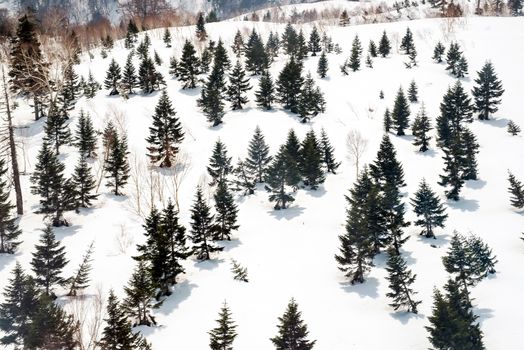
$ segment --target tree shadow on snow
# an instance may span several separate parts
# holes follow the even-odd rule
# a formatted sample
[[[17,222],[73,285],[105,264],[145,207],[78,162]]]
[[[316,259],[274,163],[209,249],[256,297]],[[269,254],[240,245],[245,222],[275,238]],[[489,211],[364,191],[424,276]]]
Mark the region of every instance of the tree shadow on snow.
[[[422,156],[429,157],[433,158],[437,156],[437,152],[433,149],[428,149],[427,151],[423,152],[417,152]]]
[[[229,241],[228,240],[220,241],[219,241],[222,246],[224,247],[224,251],[228,252],[229,251],[241,245],[241,241],[238,239],[233,239]]]
[[[172,293],[168,298],[166,298],[160,307],[157,312],[162,314],[167,315],[171,314],[174,310],[178,308],[179,304],[191,296],[191,291],[198,285],[193,284],[186,280],[177,284],[171,289]],[[155,328],[153,327],[147,327],[150,328]]]
[[[306,194],[310,195],[312,197],[319,198],[325,195],[326,193],[326,191],[323,186],[319,186],[316,190],[310,189],[306,191]]]
[[[472,189],[482,189],[487,183],[486,181],[478,179],[479,180],[470,180],[466,181],[465,186]]]
[[[418,234],[417,236],[419,241],[423,242],[432,246],[432,247],[437,249],[442,247],[448,244],[450,240],[449,241],[448,235],[443,234],[441,235],[436,234],[435,236],[437,237],[433,238],[428,238],[423,235]]]
[[[184,89],[180,88],[178,92],[185,95],[190,96],[199,96],[201,93],[201,88],[197,87],[196,88],[190,89]]]
[[[218,266],[221,262],[225,262],[224,261],[223,259],[216,260],[218,259],[209,259],[211,260],[199,261],[195,262],[194,266],[200,270],[212,270],[218,267]]]
[[[509,120],[504,118],[498,118],[496,119],[484,120],[480,120],[481,123],[485,124],[499,128],[506,128],[508,123],[509,123]]]
[[[426,317],[422,314],[415,314],[410,312],[404,311],[398,311],[396,312],[392,312],[391,311],[390,316],[400,322],[404,325],[408,323],[411,319],[423,319]]]
[[[349,293],[356,293],[362,298],[368,297],[374,299],[378,298],[378,290],[379,282],[377,278],[373,277],[367,277],[364,283],[360,284],[352,284],[348,282],[340,283],[343,290]]]
[[[458,201],[451,201],[451,200],[447,203],[451,208],[458,209],[462,211],[474,211],[478,210],[480,206],[478,201],[473,199],[461,199]]]
[[[269,214],[278,220],[283,220],[281,219],[289,220],[293,219],[303,214],[305,208],[303,207],[288,207],[290,208],[277,210],[273,209],[268,212]]]

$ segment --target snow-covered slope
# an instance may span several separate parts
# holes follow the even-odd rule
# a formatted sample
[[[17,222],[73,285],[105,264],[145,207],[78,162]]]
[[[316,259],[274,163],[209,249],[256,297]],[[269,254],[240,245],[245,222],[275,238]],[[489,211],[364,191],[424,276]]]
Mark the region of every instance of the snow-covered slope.
[[[233,159],[246,156],[246,148],[256,126],[260,126],[273,152],[282,144],[289,129],[294,128],[301,138],[312,128],[317,131],[324,127],[336,148],[336,155],[342,163],[339,174],[328,176],[325,184],[316,191],[299,190],[292,208],[275,212],[262,187],[251,197],[237,197],[240,229],[212,261],[200,263],[190,259],[185,264],[187,272],[174,288],[173,293],[155,313],[159,326],[139,329],[152,343],[154,349],[208,349],[208,335],[223,301],[227,300],[239,329],[235,349],[272,349],[270,338],[277,333],[277,320],[292,296],[297,300],[318,350],[371,349],[417,350],[429,348],[425,327],[431,311],[433,287],[441,288],[447,277],[441,262],[453,231],[477,234],[489,244],[498,258],[497,273],[471,290],[487,349],[522,349],[521,330],[524,318],[521,294],[524,278],[524,245],[519,238],[524,219],[510,208],[506,187],[507,169],[511,169],[519,178],[524,178],[524,139],[520,136],[511,138],[505,128],[509,118],[524,126],[522,108],[524,65],[524,18],[466,18],[452,22],[438,19],[345,27],[323,27],[343,49],[342,55],[329,54],[329,78],[316,81],[326,95],[327,111],[308,124],[301,124],[296,117],[279,108],[269,113],[256,108],[251,90],[249,106],[243,111],[228,111],[221,127],[211,128],[196,105],[200,90],[181,90],[179,82],[169,78],[167,65],[171,54],[179,55],[184,38],[193,38],[194,27],[171,28],[175,42],[173,50],[165,48],[161,40],[161,31],[152,31],[153,47],[164,60],[161,70],[167,80],[167,90],[186,132],[182,150],[192,159],[189,173],[182,185],[180,197],[182,223],[187,225],[196,185],[207,183],[206,167],[214,142],[220,137]],[[384,253],[375,258],[375,266],[362,285],[348,285],[333,259],[339,248],[338,236],[344,232],[346,203],[344,197],[355,179],[355,167],[347,157],[345,139],[350,130],[359,130],[370,142],[363,161],[372,162],[382,135],[382,117],[386,107],[392,107],[394,96],[401,85],[406,89],[412,78],[416,81],[430,118],[435,121],[443,94],[454,81],[441,64],[431,61],[433,46],[438,41],[459,41],[469,62],[471,76],[462,82],[469,91],[477,72],[487,59],[492,61],[506,90],[501,107],[494,120],[483,122],[475,121],[471,126],[480,143],[479,166],[480,180],[466,183],[459,202],[447,202],[449,219],[445,230],[438,230],[436,241],[420,238],[416,227],[405,230],[411,237],[402,249],[409,266],[418,277],[413,286],[422,302],[418,316],[394,311],[388,305]],[[142,218],[137,212],[133,198],[133,184],[126,186],[127,197],[113,197],[103,185],[95,208],[66,214],[73,226],[54,230],[66,249],[69,263],[65,275],[71,274],[90,242],[95,244],[92,286],[87,291],[86,302],[101,288],[106,296],[111,287],[121,296],[134,264],[135,245],[143,241]],[[159,94],[133,96],[128,100],[109,96],[103,90],[92,100],[82,99],[77,105],[70,126],[74,130],[80,108],[90,112],[99,131],[110,118],[129,133],[132,163],[142,164],[141,185],[148,186],[148,172],[145,168],[146,138]],[[391,137],[404,168],[407,184],[405,200],[411,197],[423,177],[442,195],[443,189],[437,185],[443,166],[441,154],[432,141],[432,149],[424,154],[416,152],[411,136]],[[29,177],[23,177],[26,213],[21,219],[23,245],[15,256],[0,256],[0,285],[4,284],[17,260],[27,269],[42,226],[42,216],[34,213],[39,200],[29,193]],[[338,67],[348,55],[353,37],[358,34],[365,47],[370,39],[377,41],[384,30],[388,32],[395,49],[391,58],[376,58],[373,67],[343,76]],[[30,126],[19,131],[23,142],[27,173],[32,171],[41,141],[44,121],[32,122],[29,107],[23,104],[16,112],[16,124]],[[237,28],[246,33],[254,27],[265,36],[270,30],[282,32],[284,25],[256,22],[211,23],[207,28],[213,39],[221,37],[229,47]],[[123,66],[127,53],[120,42],[106,58],[84,59],[75,71],[85,76],[90,69],[101,82],[112,56]],[[413,30],[420,65],[408,71],[404,66],[405,57],[395,51],[408,25]],[[233,281],[230,271],[231,257],[248,267],[250,280],[248,284]],[[61,157],[70,173],[77,160],[76,150],[69,146]],[[305,60],[305,70],[316,76],[317,57]],[[270,72],[276,76],[287,59],[280,54]],[[411,104],[412,116],[419,110],[421,104]],[[72,308],[74,303],[61,296],[60,301]],[[163,194],[165,201],[171,192],[167,185]],[[251,85],[257,87],[259,78],[251,78]],[[408,220],[415,218],[408,204]],[[379,90],[384,90],[385,100],[379,100]]]

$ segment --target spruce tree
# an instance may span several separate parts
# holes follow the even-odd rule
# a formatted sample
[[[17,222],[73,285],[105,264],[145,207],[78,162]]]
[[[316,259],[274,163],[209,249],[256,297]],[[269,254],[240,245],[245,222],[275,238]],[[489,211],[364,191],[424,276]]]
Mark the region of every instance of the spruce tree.
[[[97,92],[101,89],[101,86],[94,78],[91,71],[89,71],[88,78],[84,88],[84,93],[85,97],[89,99],[95,97]]]
[[[369,68],[373,68],[373,62],[369,54],[366,57],[366,58],[365,62],[367,67]]]
[[[78,149],[81,157],[89,158],[93,158],[96,156],[95,149],[96,151],[97,139],[96,132],[94,129],[90,115],[81,110],[74,139],[74,144]]]
[[[444,228],[444,224],[448,216],[445,212],[445,209],[437,195],[432,190],[424,179],[423,179],[420,184],[418,189],[411,201],[414,213],[417,215],[417,219],[414,223],[414,225],[422,227],[420,234],[428,238],[436,238],[433,229],[436,227]]]
[[[151,134],[146,140],[149,144],[148,150],[150,159],[153,164],[157,164],[161,167],[171,167],[174,158],[179,151],[178,146],[184,138],[184,133],[179,120],[176,115],[165,89],[161,95],[156,107],[152,125],[149,129]]]
[[[175,79],[179,77],[178,66],[179,63],[176,57],[174,56],[173,55],[170,59],[169,64],[169,74]]]
[[[465,59],[458,43],[452,42],[450,46],[446,55],[446,59],[447,63],[446,70],[450,71],[452,75],[458,78],[464,77],[467,72],[468,68],[466,59]]]
[[[17,240],[21,234],[21,230],[19,229],[16,216],[12,216],[11,212],[15,207],[9,200],[10,194],[7,180],[5,177],[7,170],[4,159],[0,157],[0,254],[6,253],[9,254],[14,254],[18,246],[21,242]]]
[[[145,56],[140,63],[138,74],[138,85],[142,90],[145,94],[149,94],[155,91],[160,89],[160,85],[166,85],[165,81],[162,75],[157,71],[153,62],[148,56]]]
[[[413,35],[409,27],[408,27],[404,36],[401,41],[400,48],[406,55],[409,55],[415,47],[414,44]]]
[[[271,110],[273,104],[275,100],[275,89],[274,85],[273,80],[268,70],[261,76],[259,83],[259,87],[255,94],[255,99],[258,106],[266,110]]]
[[[321,55],[319,59],[317,68],[317,72],[320,78],[322,78],[322,79],[326,77],[329,66],[325,51],[322,51]]]
[[[388,243],[390,243],[389,252],[392,255],[400,255],[400,248],[409,238],[409,236],[404,237],[403,228],[408,227],[411,222],[406,222],[404,217],[405,213],[405,207],[400,193],[398,188],[390,185],[391,184],[387,184],[382,189],[382,196],[380,204],[384,221],[384,227],[386,230],[386,235]]]
[[[122,87],[124,91],[125,95],[129,95],[134,94],[134,88],[138,86],[138,79],[136,73],[135,67],[133,63],[133,55],[134,57],[133,50],[127,57],[125,66],[124,66],[121,83]]]
[[[321,40],[317,27],[315,26],[311,31],[308,44],[309,50],[312,54],[312,56],[316,56],[317,53],[321,51]]]
[[[352,43],[351,56],[350,54],[349,66],[353,72],[354,72],[360,69],[361,62],[362,48],[358,35],[356,35]]]
[[[224,44],[220,38],[216,46],[213,51],[213,62],[214,66],[219,67],[222,69],[222,73],[226,73],[230,70],[231,66],[231,62],[228,55],[227,51],[224,46]],[[237,66],[240,62],[239,59],[238,61],[237,59]]]
[[[510,120],[507,125],[507,132],[513,136],[517,136],[521,131],[521,127],[511,120]]]
[[[233,186],[233,191],[243,191],[243,195],[245,196],[253,194],[255,192],[257,179],[255,177],[251,172],[251,171],[247,169],[246,162],[239,159],[236,166],[233,171],[234,178],[230,181]]]
[[[248,71],[253,75],[257,75],[261,74],[266,71],[269,67],[270,62],[264,47],[263,41],[259,35],[254,28],[251,34],[245,47],[246,69]]]
[[[211,215],[209,206],[205,203],[201,187],[198,186],[195,200],[191,210],[191,237],[194,247],[194,251],[198,260],[210,260],[210,254],[217,251],[222,251],[223,247],[216,246],[211,242],[214,231],[214,217]]]
[[[384,135],[379,148],[375,162],[370,165],[370,173],[377,183],[383,188],[384,188],[388,185],[393,188],[400,188],[406,186],[404,179],[404,173],[402,165],[396,158],[396,151],[388,135]]]
[[[524,187],[521,181],[516,178],[510,171],[509,173],[508,171],[509,175],[508,179],[510,186],[508,189],[511,195],[510,200],[511,205],[516,208],[520,209],[524,207]]]
[[[292,58],[285,66],[279,75],[277,82],[277,100],[287,109],[294,113],[298,113],[299,98],[301,95],[302,88],[304,81],[302,77],[302,64]]]
[[[230,83],[227,90],[228,100],[231,104],[232,109],[235,110],[242,109],[244,104],[248,103],[248,99],[244,94],[251,89],[251,85],[249,83],[249,78],[245,78],[245,72],[240,61],[237,61],[236,65],[230,75]]]
[[[457,154],[456,147],[454,146],[451,148],[443,148],[444,153],[444,157],[443,157],[445,164],[444,170],[445,174],[443,175],[439,175],[440,179],[438,184],[444,187],[450,187],[445,190],[446,197],[451,200],[458,201],[460,192],[464,184],[464,180],[462,176],[461,169],[460,159],[453,154]]]
[[[278,326],[278,335],[271,339],[274,345],[276,350],[312,350],[317,340],[311,341],[307,339],[309,333],[307,329],[307,326],[302,319],[300,310],[298,312],[298,306],[294,299],[291,299],[283,316],[278,318],[280,324]]]
[[[164,30],[163,37],[163,41],[167,48],[171,48],[171,34],[169,28],[165,28]]]
[[[370,57],[374,58],[378,56],[378,53],[376,45],[374,41],[372,40],[371,39],[369,43],[368,52]]]
[[[443,61],[442,55],[443,56],[445,52],[445,46],[439,41],[436,45],[434,49],[432,59],[437,63],[442,63]]]
[[[44,138],[44,142],[47,142],[50,146],[54,148],[56,154],[59,155],[60,153],[60,147],[64,145],[68,145],[71,141],[71,133],[67,122],[69,118],[65,109],[61,108],[59,109],[54,103],[50,109],[46,123],[44,127],[45,134]]]
[[[307,57],[308,53],[308,48],[303,30],[301,28],[298,34],[296,45],[296,50],[294,53],[294,57],[301,62]]]
[[[77,296],[79,290],[86,289],[89,285],[90,279],[89,275],[92,269],[92,258],[94,243],[92,242],[84,255],[80,264],[72,277],[68,280],[69,288],[68,296]]]
[[[128,161],[128,151],[127,138],[125,135],[120,137],[115,135],[111,143],[109,150],[108,158],[105,164],[105,169],[107,181],[106,186],[112,189],[112,193],[118,196],[122,195],[122,187],[126,185],[129,177],[129,173],[130,169]]]
[[[207,33],[205,27],[205,20],[203,12],[199,12],[197,20],[196,29],[195,33],[198,40],[201,41],[205,41],[207,37]]]
[[[44,289],[45,296],[54,296],[53,289],[54,285],[62,285],[67,281],[61,276],[62,270],[68,263],[65,257],[64,247],[56,239],[51,226],[47,225],[43,230],[43,233],[38,244],[35,247],[36,251],[32,255],[33,257],[31,263],[32,269],[35,276],[35,283]]]
[[[337,170],[341,163],[336,161],[334,154],[334,148],[328,138],[327,134],[323,128],[321,128],[320,143],[321,156],[322,162],[327,172],[334,174],[336,174],[336,170]]]
[[[270,63],[274,62],[275,58],[278,57],[280,48],[280,44],[279,37],[278,33],[274,33],[270,31],[266,45],[265,49],[266,49],[267,54],[269,62]]]
[[[478,164],[476,158],[476,154],[478,154],[480,145],[478,143],[475,135],[468,128],[464,128],[461,138],[462,138],[462,162],[461,166],[462,174],[462,178],[465,180],[478,180]]]
[[[394,106],[391,117],[392,117],[393,124],[396,129],[398,137],[405,135],[405,131],[409,125],[409,118],[410,114],[409,105],[402,88],[400,88],[397,94],[395,101]]]
[[[219,324],[217,327],[212,329],[209,333],[210,337],[210,348],[213,350],[234,350],[232,345],[237,335],[236,329],[236,325],[232,319],[232,315],[226,302],[224,304],[219,314],[219,318],[215,321]]]
[[[219,138],[215,144],[212,153],[212,155],[209,160],[209,165],[207,168],[208,172],[212,179],[211,186],[213,186],[219,182],[223,180],[227,180],[227,176],[232,172],[233,168],[231,162],[232,158],[227,156],[227,150],[225,145]]]
[[[247,282],[245,283],[249,282],[248,277],[248,272],[246,267],[244,267],[234,259],[231,259],[231,265],[232,263],[231,271],[234,275],[233,278],[238,281]]]
[[[124,289],[126,296],[123,301],[122,306],[128,317],[133,320],[132,325],[133,327],[142,325],[149,326],[156,325],[155,319],[151,314],[151,309],[159,306],[154,300],[155,285],[152,280],[146,265],[143,261],[139,261],[133,272],[127,285]]]
[[[208,122],[212,123],[213,127],[221,125],[224,114],[224,101],[225,85],[223,68],[217,65],[214,65],[213,69],[206,83],[201,92],[201,96],[197,103],[201,107],[204,114],[207,118]]]
[[[234,37],[233,43],[231,47],[234,54],[236,55],[237,59],[241,57],[242,53],[244,52],[245,46],[243,38],[241,33],[239,29],[237,29],[237,31]]]
[[[324,183],[325,177],[322,168],[322,150],[320,145],[313,130],[310,130],[303,141],[300,149],[301,159],[299,166],[300,167],[300,171],[303,177],[303,181],[304,185],[309,186],[312,190],[316,190],[319,184]]]
[[[135,43],[137,42],[138,38],[138,34],[139,30],[136,24],[132,18],[128,23],[126,35],[124,44],[125,48],[130,49],[132,49]]]
[[[272,158],[269,154],[269,146],[266,144],[264,136],[262,133],[261,129],[257,126],[248,147],[248,156],[245,162],[245,165],[249,173],[253,175],[259,183],[263,182],[267,174],[268,167],[271,162]]]
[[[288,22],[282,35],[282,45],[286,54],[290,56],[296,55],[297,47],[298,34],[297,33],[293,26]]]
[[[73,65],[70,62],[65,68],[63,74],[63,79],[61,91],[61,98],[63,103],[69,106],[73,107],[77,99],[81,96],[80,85],[78,79],[78,75],[75,73]]]
[[[179,80],[182,84],[182,89],[192,89],[196,87],[197,81],[197,75],[200,74],[199,67],[199,61],[196,56],[196,52],[194,46],[190,41],[186,40],[183,48],[182,55],[180,61],[178,65],[178,76]]]
[[[468,65],[467,61],[463,55],[459,58],[456,68],[456,72],[455,74],[457,78],[464,78],[468,73]]]
[[[350,21],[349,16],[347,10],[343,10],[340,16],[339,21],[339,25],[343,27],[348,26]]]
[[[415,103],[418,102],[418,89],[415,81],[413,80],[412,80],[409,87],[408,92],[408,98],[411,103]]]
[[[118,88],[121,78],[121,69],[117,62],[113,58],[106,73],[106,77],[104,81],[104,85],[106,89],[110,90],[109,96],[117,95],[119,94]]]
[[[427,134],[432,130],[431,124],[426,112],[424,105],[423,104],[412,125],[412,133],[414,137],[413,145],[419,147],[419,152],[426,152],[429,148],[429,143],[432,137]]]
[[[267,190],[272,193],[269,198],[270,202],[275,202],[274,210],[286,209],[288,204],[294,202],[294,197],[286,190],[286,186],[296,186],[300,180],[300,174],[297,162],[289,153],[285,146],[281,146],[280,150],[273,159],[271,164],[268,169],[266,178],[267,186]]]
[[[314,80],[309,72],[304,81],[304,83],[298,99],[297,112],[302,119],[301,120],[302,123],[306,123],[310,121],[314,117],[321,113],[325,112],[325,101],[324,96],[320,89],[314,85]]]
[[[387,133],[389,133],[392,128],[393,120],[392,122],[391,114],[389,110],[389,108],[386,108],[383,119],[383,123],[384,131]]]
[[[386,270],[389,274],[386,278],[389,282],[389,287],[391,291],[385,295],[393,300],[389,305],[394,308],[395,311],[401,308],[406,308],[408,312],[411,312],[417,314],[417,306],[422,302],[413,300],[413,295],[417,293],[410,288],[411,284],[415,281],[416,277],[407,267],[405,260],[399,255],[390,255],[387,262]]]
[[[508,2],[508,6],[510,9],[512,15],[514,16],[518,16],[522,14],[523,4],[523,0],[509,0]]]
[[[386,31],[384,31],[382,36],[379,42],[379,46],[378,50],[379,54],[383,57],[385,57],[389,55],[391,50],[391,45],[386,33]]]
[[[90,168],[84,156],[80,156],[78,165],[75,167],[74,172],[72,178],[72,182],[74,189],[74,197],[75,206],[85,208],[91,207],[93,201],[98,198],[98,194],[93,194],[96,188],[96,181],[93,176]]]
[[[474,98],[475,108],[475,112],[479,112],[479,120],[489,120],[489,115],[497,112],[500,102],[500,98],[504,92],[502,85],[495,72],[492,63],[488,61],[478,73],[478,78],[474,80],[477,85],[473,89],[472,93]]]
[[[237,223],[237,218],[238,210],[233,197],[225,180],[220,180],[218,184],[216,193],[214,194],[215,208],[216,213],[215,218],[215,225],[214,240],[231,240],[231,234],[233,230],[238,230],[239,226]]]

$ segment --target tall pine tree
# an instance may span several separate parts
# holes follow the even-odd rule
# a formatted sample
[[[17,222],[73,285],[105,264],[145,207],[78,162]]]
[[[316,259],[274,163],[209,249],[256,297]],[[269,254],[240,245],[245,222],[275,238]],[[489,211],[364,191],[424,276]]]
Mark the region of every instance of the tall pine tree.
[[[428,238],[435,238],[433,230],[436,227],[444,228],[444,224],[448,216],[445,212],[445,209],[440,200],[432,190],[424,179],[420,183],[419,188],[411,201],[414,213],[416,214],[418,218],[414,223],[414,225],[422,227],[420,234]]]
[[[300,310],[298,312],[298,306],[294,299],[291,299],[283,316],[278,318],[279,320],[278,331],[278,335],[271,339],[274,345],[276,350],[312,350],[317,340],[312,341],[307,339],[309,333],[307,329],[307,326],[302,319]]]
[[[194,245],[194,251],[198,260],[209,260],[211,256],[210,254],[217,251],[222,251],[224,247],[220,247],[213,244],[211,240],[215,229],[213,224],[214,218],[210,212],[210,208],[204,200],[202,189],[198,186],[195,200],[191,209],[191,238]]]

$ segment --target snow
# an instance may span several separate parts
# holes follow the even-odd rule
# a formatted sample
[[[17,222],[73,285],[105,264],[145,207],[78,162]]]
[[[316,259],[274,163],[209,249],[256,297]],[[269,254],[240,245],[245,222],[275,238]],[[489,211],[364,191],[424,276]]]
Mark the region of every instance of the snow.
[[[140,329],[157,350],[171,348],[174,343],[180,348],[203,349],[208,347],[208,331],[212,328],[223,301],[227,300],[239,329],[234,349],[273,348],[269,339],[277,333],[277,320],[291,297],[296,298],[317,349],[421,349],[429,347],[425,327],[431,311],[433,287],[441,288],[447,278],[441,260],[454,230],[478,235],[488,243],[498,258],[497,273],[471,290],[487,349],[522,349],[520,337],[524,316],[520,292],[524,278],[524,246],[520,239],[524,217],[510,207],[507,189],[507,170],[524,179],[524,149],[522,136],[512,137],[505,131],[508,119],[524,126],[521,110],[524,51],[524,18],[468,18],[458,20],[425,19],[407,22],[340,27],[323,27],[343,49],[342,55],[329,54],[329,78],[315,80],[326,95],[327,112],[302,125],[296,117],[279,108],[269,113],[255,107],[252,90],[246,110],[226,113],[223,126],[211,128],[195,104],[200,90],[181,90],[179,82],[167,76],[169,57],[174,53],[179,56],[184,39],[193,37],[194,27],[171,28],[175,47],[167,50],[161,41],[162,30],[150,31],[154,47],[163,59],[162,71],[168,83],[168,93],[187,134],[181,150],[191,157],[191,166],[180,192],[181,220],[187,226],[196,186],[207,183],[206,167],[214,142],[220,137],[233,159],[244,156],[255,127],[259,125],[274,153],[293,127],[301,139],[311,127],[318,132],[323,126],[335,147],[337,159],[343,162],[337,175],[328,175],[325,184],[316,191],[299,190],[292,208],[275,212],[262,186],[250,197],[237,197],[240,228],[224,251],[208,262],[187,261],[185,274],[160,309],[153,311],[160,326]],[[388,307],[385,254],[377,256],[374,267],[362,285],[348,285],[333,258],[339,248],[338,236],[344,233],[346,203],[344,197],[355,179],[355,167],[347,157],[344,141],[349,130],[358,130],[370,141],[363,162],[373,162],[382,136],[382,117],[386,107],[392,107],[396,91],[414,78],[430,118],[435,121],[443,94],[454,81],[441,64],[431,61],[432,49],[439,39],[448,46],[452,39],[459,42],[468,60],[470,76],[461,81],[469,92],[477,72],[487,59],[491,60],[506,90],[500,110],[490,122],[475,121],[471,126],[480,143],[479,166],[480,180],[466,183],[458,203],[447,202],[449,218],[445,229],[437,232],[437,241],[420,237],[418,228],[411,226],[404,231],[411,236],[401,251],[417,278],[413,287],[421,303],[418,316],[395,311]],[[87,301],[101,288],[105,299],[111,287],[120,296],[134,266],[135,245],[143,241],[142,219],[136,212],[132,198],[132,182],[124,188],[129,197],[113,197],[101,183],[99,199],[93,209],[67,214],[72,227],[55,229],[56,236],[66,247],[69,263],[63,275],[70,275],[77,266],[89,244],[94,241],[95,248],[91,287],[86,292]],[[129,100],[111,96],[104,89],[93,100],[79,100],[70,127],[74,130],[80,108],[90,113],[100,131],[107,120],[119,115],[116,123],[128,132],[132,160],[145,164],[145,140],[159,93],[132,96]],[[23,179],[26,213],[21,219],[23,245],[15,256],[0,255],[0,284],[4,286],[17,260],[27,269],[43,224],[41,215],[34,213],[38,206],[38,198],[30,194],[29,172],[33,169],[43,133],[43,121],[32,122],[29,107],[24,104],[16,110],[16,123],[30,127],[18,131],[24,146],[27,172]],[[423,177],[442,196],[443,190],[437,183],[443,167],[440,150],[432,143],[432,150],[418,154],[409,137],[391,137],[404,168],[407,186],[404,190],[406,205]],[[374,69],[365,68],[344,77],[338,67],[348,55],[353,37],[358,34],[366,51],[369,39],[378,41],[383,30],[387,31],[394,48],[392,57],[374,59]],[[254,27],[265,36],[272,30],[282,33],[283,25],[257,22],[223,22],[206,25],[213,39],[223,38],[228,48],[237,29],[246,33]],[[127,55],[122,43],[118,43],[106,59],[85,57],[75,70],[86,77],[89,69],[101,83],[112,56],[123,66]],[[396,52],[400,39],[409,25],[414,34],[419,66],[408,71],[403,64],[408,58]],[[250,283],[234,282],[230,271],[231,257],[248,268]],[[61,157],[70,173],[78,159],[74,147],[65,147]],[[287,59],[281,54],[270,70],[275,78]],[[304,65],[315,77],[317,58],[309,57]],[[144,187],[149,182],[146,170],[140,179]],[[411,104],[413,119],[421,104]],[[167,186],[163,193],[165,201],[172,192]],[[258,86],[258,78],[251,78],[251,86]],[[415,219],[408,204],[408,220]],[[385,100],[379,100],[379,90],[384,90]],[[60,303],[71,304],[66,297],[60,297]]]

